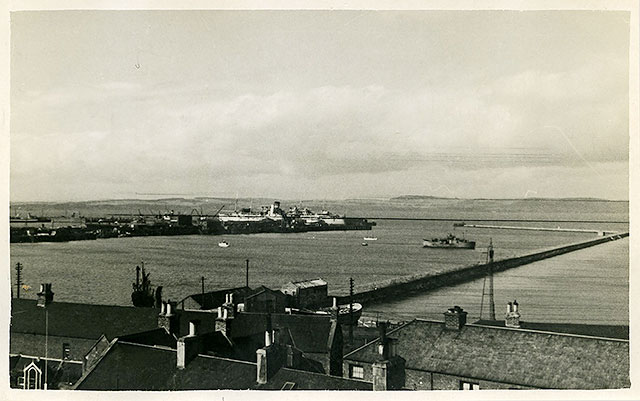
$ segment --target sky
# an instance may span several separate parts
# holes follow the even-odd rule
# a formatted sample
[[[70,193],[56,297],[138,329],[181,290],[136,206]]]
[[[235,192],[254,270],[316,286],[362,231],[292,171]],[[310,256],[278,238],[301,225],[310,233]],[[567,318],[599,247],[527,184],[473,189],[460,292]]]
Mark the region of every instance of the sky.
[[[11,13],[11,56],[10,201],[66,201],[177,196],[266,197],[285,199],[383,198],[409,194],[469,198],[588,197],[628,200],[629,194],[629,13],[613,11],[32,11]]]

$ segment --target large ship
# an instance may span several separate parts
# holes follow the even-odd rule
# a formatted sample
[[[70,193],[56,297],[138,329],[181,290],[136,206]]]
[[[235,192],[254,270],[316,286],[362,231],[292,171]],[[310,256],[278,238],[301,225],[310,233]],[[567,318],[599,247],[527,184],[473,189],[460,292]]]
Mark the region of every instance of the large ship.
[[[476,241],[470,241],[463,238],[458,238],[452,234],[448,234],[447,238],[434,238],[430,240],[424,239],[423,242],[423,247],[428,248],[435,248],[458,249],[475,249]]]

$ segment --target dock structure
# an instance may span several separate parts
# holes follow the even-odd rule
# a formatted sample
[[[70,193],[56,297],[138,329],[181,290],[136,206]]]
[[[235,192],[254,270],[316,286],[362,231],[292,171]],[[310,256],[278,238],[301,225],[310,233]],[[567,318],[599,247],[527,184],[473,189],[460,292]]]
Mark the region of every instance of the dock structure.
[[[404,298],[438,288],[454,285],[470,281],[485,276],[489,268],[495,273],[582,249],[604,243],[621,239],[629,236],[629,232],[624,232],[568,245],[521,256],[503,259],[492,262],[467,266],[455,270],[443,271],[432,271],[385,281],[360,287],[352,296],[352,300],[363,305],[370,305],[390,299]],[[349,296],[337,296],[338,302],[343,303],[349,302]]]
[[[469,224],[461,223],[456,225],[456,227],[478,228],[489,229],[496,229],[519,230],[542,231],[565,232],[592,233],[596,234],[599,236],[604,236],[617,233],[617,231],[611,230],[581,229],[574,228],[548,227],[531,227],[513,226],[491,225]]]

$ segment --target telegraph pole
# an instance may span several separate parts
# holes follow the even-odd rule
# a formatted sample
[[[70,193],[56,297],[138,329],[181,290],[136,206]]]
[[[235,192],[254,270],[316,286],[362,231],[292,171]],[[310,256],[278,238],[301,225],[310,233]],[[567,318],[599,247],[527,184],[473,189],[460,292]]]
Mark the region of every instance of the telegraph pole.
[[[349,335],[349,341],[350,345],[353,345],[353,323],[354,325],[353,318],[353,305],[354,285],[354,281],[352,277],[350,277],[349,282],[349,312],[350,316]]]
[[[249,287],[249,259],[246,259],[246,287]]]
[[[21,272],[23,268],[22,263],[18,262],[15,267],[16,271],[16,284],[17,294],[17,298],[20,298],[20,289],[22,285],[22,281]]]

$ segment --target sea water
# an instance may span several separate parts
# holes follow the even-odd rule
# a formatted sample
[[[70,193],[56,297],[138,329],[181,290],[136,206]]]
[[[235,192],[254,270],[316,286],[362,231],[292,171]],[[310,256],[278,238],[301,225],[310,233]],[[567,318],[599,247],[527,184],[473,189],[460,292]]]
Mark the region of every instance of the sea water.
[[[21,297],[35,298],[39,283],[52,282],[55,300],[104,304],[131,305],[132,283],[135,279],[135,266],[143,263],[154,286],[163,286],[163,298],[178,301],[191,294],[200,293],[203,276],[206,291],[245,285],[246,260],[249,259],[249,286],[263,285],[276,289],[290,281],[321,278],[329,283],[329,293],[343,295],[348,292],[349,278],[353,278],[357,288],[399,277],[431,271],[452,269],[486,261],[486,247],[492,240],[496,260],[596,238],[596,234],[565,232],[499,230],[453,227],[452,221],[379,220],[372,231],[350,231],[214,236],[136,237],[57,243],[11,244],[12,284],[15,280],[14,266],[18,261],[23,265],[22,280],[29,289],[21,291]],[[628,239],[597,246],[496,274],[494,287],[498,312],[507,300],[518,299],[529,319],[538,321],[593,322],[619,324],[628,320]],[[401,317],[419,316],[440,318],[445,309],[456,303],[477,316],[482,292],[482,281],[478,280],[415,297],[369,306],[370,310]],[[534,216],[551,220],[602,220],[603,215],[615,221],[623,221],[627,218],[622,207],[612,212],[605,201],[601,206],[586,205],[594,210],[577,209],[568,202],[565,207],[534,204],[527,210],[508,210],[509,204],[503,205],[504,213],[497,217],[523,218]],[[422,247],[422,239],[445,236],[449,232],[477,242],[476,250],[431,249]],[[507,223],[496,221],[482,224],[575,228],[627,231],[628,223]],[[496,218],[496,205],[490,204],[460,207],[458,203],[430,216],[454,212],[467,218]],[[358,216],[380,215],[383,209],[359,204]],[[363,247],[364,236],[378,237]],[[231,243],[227,249],[217,245],[223,239]]]

